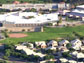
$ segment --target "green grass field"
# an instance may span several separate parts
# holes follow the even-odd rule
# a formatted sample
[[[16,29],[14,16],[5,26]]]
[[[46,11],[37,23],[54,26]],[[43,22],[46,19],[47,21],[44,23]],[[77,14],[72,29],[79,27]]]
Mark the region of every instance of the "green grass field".
[[[82,26],[69,27],[57,28],[44,28],[44,32],[25,32],[25,34],[28,34],[28,37],[20,38],[8,38],[4,40],[0,41],[0,42],[7,43],[12,43],[25,42],[29,42],[27,41],[32,42],[45,40],[48,40],[60,38],[66,38],[67,36],[73,38],[75,38],[75,34],[74,36],[73,32],[76,32],[80,35],[84,36],[84,25],[80,25]]]

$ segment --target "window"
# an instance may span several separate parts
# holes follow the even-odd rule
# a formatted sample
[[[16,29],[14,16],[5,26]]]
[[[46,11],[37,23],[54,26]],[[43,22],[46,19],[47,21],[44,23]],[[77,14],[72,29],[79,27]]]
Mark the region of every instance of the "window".
[[[26,29],[22,29],[22,32],[26,31],[24,30]]]
[[[30,29],[27,30],[30,31]]]

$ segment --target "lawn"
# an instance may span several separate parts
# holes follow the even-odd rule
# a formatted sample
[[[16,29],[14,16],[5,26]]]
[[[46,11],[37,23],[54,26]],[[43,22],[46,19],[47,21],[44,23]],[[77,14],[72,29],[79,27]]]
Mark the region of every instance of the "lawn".
[[[44,28],[44,32],[25,32],[23,33],[28,34],[28,36],[23,38],[8,38],[4,40],[0,41],[0,42],[7,43],[13,43],[24,42],[22,41],[27,42],[29,42],[27,41],[32,42],[46,40],[48,40],[60,38],[66,38],[67,36],[73,38],[75,38],[75,34],[74,36],[73,32],[76,32],[81,35],[84,36],[84,25],[80,25],[82,26],[69,27],[57,28]]]

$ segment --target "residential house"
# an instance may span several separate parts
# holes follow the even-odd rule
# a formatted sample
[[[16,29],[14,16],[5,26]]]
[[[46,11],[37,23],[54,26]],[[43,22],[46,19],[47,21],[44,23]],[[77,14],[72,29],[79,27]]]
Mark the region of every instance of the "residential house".
[[[41,61],[39,62],[41,63],[47,63],[47,61],[55,61],[56,63],[57,59],[51,59],[49,60],[45,61],[47,60]]]
[[[48,61],[44,60],[46,61],[40,61],[40,63],[46,63]]]
[[[84,52],[84,46],[81,46],[81,50],[83,50]]]
[[[56,50],[57,47],[49,46],[51,47],[48,47],[44,50]]]
[[[68,52],[69,51],[66,47],[62,46],[58,46],[57,49],[62,52]]]
[[[71,41],[72,47],[73,48],[76,50],[80,50],[82,43],[79,39],[76,39]]]
[[[63,10],[62,13],[62,15],[66,15],[67,12],[70,12],[70,10]]]
[[[72,63],[76,63],[78,62],[74,60],[70,60],[67,62]]]
[[[67,40],[63,40],[59,42],[60,47],[61,46],[65,46],[66,48],[66,45],[70,42]]]
[[[23,51],[28,55],[37,55],[41,57],[44,57],[45,55],[41,53],[37,53],[30,49],[26,46],[22,45],[16,45],[16,49],[18,50],[22,50]]]
[[[65,63],[69,61],[65,58],[60,58],[59,61],[60,59],[61,63]]]
[[[22,45],[26,46],[30,48],[34,48],[34,45],[31,43],[25,42],[20,45]]]
[[[43,43],[39,46],[42,48],[46,48],[47,47],[46,43]]]
[[[34,48],[34,45],[32,43],[28,43],[30,46],[30,48]]]
[[[78,58],[84,58],[84,53],[79,52],[75,51],[71,53],[69,53],[77,57]]]
[[[46,41],[38,41],[40,42],[35,42],[36,47],[37,46],[40,46],[42,48],[46,48],[47,46],[45,42]]]
[[[84,40],[82,40],[82,45],[84,45]]]
[[[52,47],[58,46],[58,45],[57,41],[53,40],[52,40],[48,43],[46,44],[49,46],[54,46]]]

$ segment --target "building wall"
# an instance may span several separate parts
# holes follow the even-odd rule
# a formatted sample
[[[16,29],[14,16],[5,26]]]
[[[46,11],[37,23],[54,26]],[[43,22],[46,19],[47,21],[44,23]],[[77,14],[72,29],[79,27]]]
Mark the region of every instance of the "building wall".
[[[27,3],[29,4],[2,4],[2,6],[0,8],[11,9],[9,10],[18,9],[22,9],[22,10],[34,8],[38,10],[43,9],[50,9],[48,10],[54,9],[58,9],[56,8],[60,9],[61,8],[62,9],[67,8],[65,9],[69,8],[68,9],[70,8],[70,4],[66,3],[53,3],[41,4],[33,4]]]
[[[3,4],[1,8],[12,9],[10,10],[14,9],[18,9],[19,8],[25,10],[23,9],[30,8],[36,8],[38,11],[40,8],[45,9],[51,9],[55,6],[57,6],[57,4]]]
[[[3,24],[3,27],[15,27],[17,25],[13,24]]]
[[[8,31],[9,32],[24,32],[22,31],[27,32],[43,32],[43,27],[39,25],[39,27],[37,23],[37,25],[35,24],[36,25],[32,24],[3,24],[4,29]],[[24,26],[25,25],[27,26]],[[30,25],[30,26],[29,27],[29,25]]]
[[[5,29],[9,32],[41,32],[41,27],[8,27]]]
[[[23,32],[21,31],[31,32],[36,31],[34,29],[36,28],[30,27],[7,27],[6,30],[7,28],[8,32]]]

